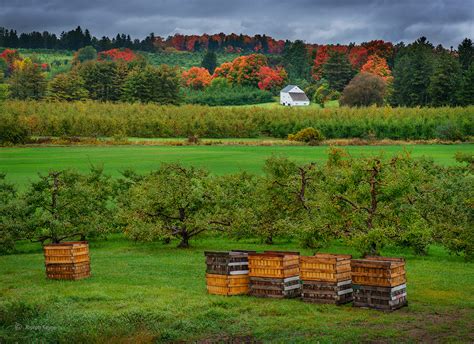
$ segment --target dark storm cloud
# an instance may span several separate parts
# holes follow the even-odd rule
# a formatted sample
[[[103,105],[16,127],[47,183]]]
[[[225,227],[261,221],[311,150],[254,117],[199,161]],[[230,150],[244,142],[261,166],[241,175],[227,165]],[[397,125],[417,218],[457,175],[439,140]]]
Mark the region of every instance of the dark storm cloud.
[[[411,41],[423,35],[427,36],[430,41],[448,46],[457,44],[465,37],[474,37],[474,0],[371,0],[294,0],[290,1],[258,0],[122,0],[115,1],[95,0],[72,0],[0,0],[0,26],[15,28],[20,31],[45,30],[59,33],[78,25],[89,28],[95,36],[114,35],[119,32],[129,33],[135,37],[143,37],[152,32],[164,36],[176,33],[192,34],[230,32],[253,34],[262,33],[283,39],[302,39],[308,42],[319,43],[337,43],[359,42],[374,39],[381,39],[393,41]]]

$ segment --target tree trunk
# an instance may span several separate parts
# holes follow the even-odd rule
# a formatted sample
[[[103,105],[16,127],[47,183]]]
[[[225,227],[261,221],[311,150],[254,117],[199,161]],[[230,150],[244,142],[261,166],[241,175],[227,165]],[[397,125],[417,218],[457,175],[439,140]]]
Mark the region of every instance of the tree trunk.
[[[189,248],[189,237],[187,232],[182,232],[181,235],[181,241],[177,247],[180,248]]]
[[[265,240],[265,244],[272,245],[273,243],[273,239],[272,235],[268,235]]]

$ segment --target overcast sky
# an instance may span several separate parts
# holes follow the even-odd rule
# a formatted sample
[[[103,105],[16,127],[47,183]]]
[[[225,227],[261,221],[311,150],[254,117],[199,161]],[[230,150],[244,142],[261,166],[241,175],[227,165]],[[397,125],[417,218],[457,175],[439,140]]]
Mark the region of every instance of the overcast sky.
[[[360,42],[375,39],[381,39],[396,42],[401,41],[410,42],[423,35],[435,44],[441,43],[447,47],[458,44],[465,37],[474,38],[474,0],[265,0],[0,0],[0,26],[16,29],[21,32],[35,30],[59,33],[64,30],[69,30],[79,25],[90,30],[93,35],[98,36],[106,35],[111,36],[117,33],[129,33],[134,38],[142,38],[151,32],[165,37],[178,32],[183,34],[226,33],[266,34],[279,39],[302,39],[309,43],[339,43]]]

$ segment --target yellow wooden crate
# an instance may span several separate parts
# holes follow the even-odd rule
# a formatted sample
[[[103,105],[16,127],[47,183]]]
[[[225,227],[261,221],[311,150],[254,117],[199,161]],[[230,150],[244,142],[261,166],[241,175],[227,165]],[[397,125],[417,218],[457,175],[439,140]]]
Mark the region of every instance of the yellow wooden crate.
[[[349,280],[351,279],[351,267],[350,263],[352,256],[348,255],[324,254],[316,254],[313,256],[308,256],[300,257],[300,269],[301,271],[300,276],[302,280],[306,280],[326,282],[337,282]]]

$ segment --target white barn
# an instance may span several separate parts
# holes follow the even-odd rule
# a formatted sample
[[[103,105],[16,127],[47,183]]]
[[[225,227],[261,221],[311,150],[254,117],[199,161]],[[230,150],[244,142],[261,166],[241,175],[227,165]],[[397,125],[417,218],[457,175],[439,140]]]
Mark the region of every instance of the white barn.
[[[294,85],[289,85],[280,91],[280,104],[286,106],[309,106],[310,102],[304,91],[299,88],[298,86]]]

